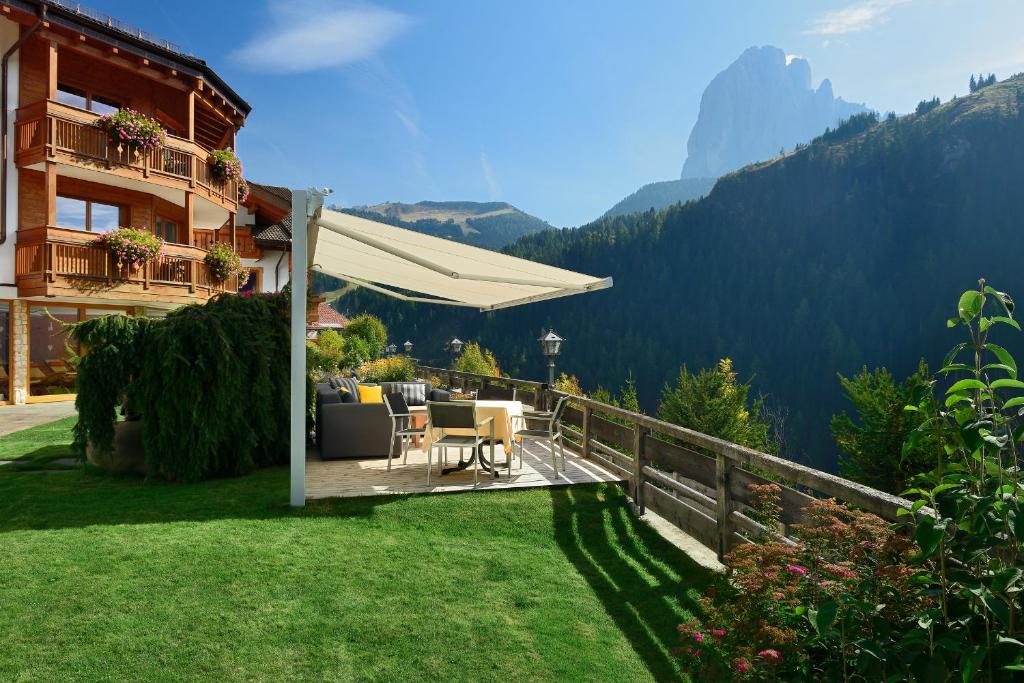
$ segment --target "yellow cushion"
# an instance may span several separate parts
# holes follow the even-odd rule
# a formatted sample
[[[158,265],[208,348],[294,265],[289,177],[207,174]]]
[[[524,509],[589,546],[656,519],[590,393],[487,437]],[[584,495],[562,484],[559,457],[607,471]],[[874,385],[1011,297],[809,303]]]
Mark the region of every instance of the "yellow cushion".
[[[382,388],[381,386],[373,386],[357,385],[357,389],[359,396],[360,403],[383,403]]]

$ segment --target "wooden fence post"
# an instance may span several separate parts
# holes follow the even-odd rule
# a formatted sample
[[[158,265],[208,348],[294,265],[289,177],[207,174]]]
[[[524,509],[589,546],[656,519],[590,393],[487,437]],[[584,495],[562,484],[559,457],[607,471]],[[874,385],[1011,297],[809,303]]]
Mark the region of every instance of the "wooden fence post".
[[[720,562],[729,549],[732,523],[730,519],[731,511],[731,503],[729,489],[729,482],[733,465],[725,455],[718,453],[716,457],[716,518],[718,535],[717,554]]]
[[[645,506],[643,498],[643,468],[646,464],[643,456],[644,440],[646,433],[646,429],[638,425],[634,425],[633,446],[633,498],[639,515],[643,515],[645,511]]]
[[[582,406],[582,457],[586,459],[590,458],[591,449],[590,440],[590,425],[592,408],[588,405]]]

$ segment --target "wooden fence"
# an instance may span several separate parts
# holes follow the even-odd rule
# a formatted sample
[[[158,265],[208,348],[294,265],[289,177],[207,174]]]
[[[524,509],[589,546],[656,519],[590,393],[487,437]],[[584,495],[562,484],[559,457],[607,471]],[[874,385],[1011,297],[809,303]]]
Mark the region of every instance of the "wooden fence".
[[[492,385],[517,386],[520,400],[534,406],[549,406],[561,395],[571,398],[563,423],[563,431],[573,438],[567,446],[583,457],[621,476],[639,513],[649,508],[722,556],[737,544],[749,542],[747,535],[769,535],[790,543],[790,527],[807,521],[802,510],[816,498],[835,498],[894,522],[900,510],[912,507],[908,500],[809,467],[650,417],[586,398],[564,394],[538,382],[486,376],[421,366],[418,371],[422,378],[434,378],[467,391]],[[781,488],[781,523],[779,529],[766,529],[750,516],[752,500],[750,484],[777,483]]]

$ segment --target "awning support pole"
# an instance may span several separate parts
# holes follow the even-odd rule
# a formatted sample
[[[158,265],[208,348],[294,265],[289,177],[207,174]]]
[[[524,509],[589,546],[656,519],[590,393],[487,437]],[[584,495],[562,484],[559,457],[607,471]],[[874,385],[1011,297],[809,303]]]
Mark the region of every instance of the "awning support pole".
[[[305,466],[307,433],[306,424],[306,319],[307,281],[310,260],[308,235],[311,225],[315,226],[326,195],[331,190],[292,190],[292,251],[290,279],[291,292],[290,323],[291,348],[290,363],[290,506],[301,507],[305,505]]]

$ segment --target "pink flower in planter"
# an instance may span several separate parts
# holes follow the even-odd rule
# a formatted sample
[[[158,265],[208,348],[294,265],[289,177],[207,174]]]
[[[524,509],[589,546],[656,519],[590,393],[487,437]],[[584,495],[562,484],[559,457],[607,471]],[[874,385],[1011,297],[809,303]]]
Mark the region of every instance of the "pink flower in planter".
[[[807,576],[808,572],[807,568],[799,565],[793,565],[791,564],[786,566],[786,570],[792,573],[802,577]]]
[[[698,632],[694,632],[693,634],[693,638],[695,642],[699,643],[703,643],[705,639],[702,633]]]
[[[715,637],[721,638],[725,636],[726,634],[726,630],[724,629],[712,629],[711,632]]]
[[[734,661],[735,668],[738,672],[743,673],[748,672],[751,668],[749,661],[744,658],[739,658]]]
[[[780,662],[782,659],[782,655],[778,650],[772,649],[764,649],[758,653],[758,656],[769,661],[774,662]]]

